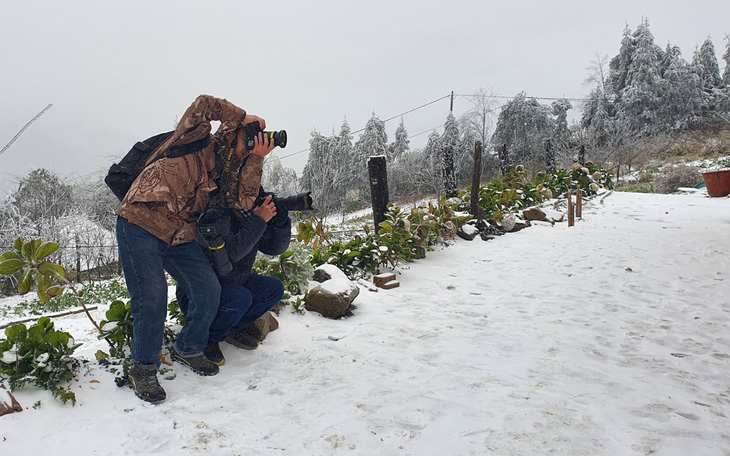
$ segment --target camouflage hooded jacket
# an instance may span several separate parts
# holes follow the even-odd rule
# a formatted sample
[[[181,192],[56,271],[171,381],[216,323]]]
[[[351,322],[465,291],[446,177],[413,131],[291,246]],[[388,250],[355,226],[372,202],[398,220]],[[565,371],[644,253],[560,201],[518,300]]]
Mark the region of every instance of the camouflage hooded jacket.
[[[242,157],[237,157],[226,138],[241,127],[247,112],[225,100],[206,95],[200,95],[187,110],[178,124],[172,136],[150,157],[149,162],[171,147],[190,143],[204,138],[211,133],[211,121],[220,121],[220,126],[213,135],[209,145],[198,152],[174,158],[163,158],[153,162],[143,170],[135,180],[116,211],[117,215],[142,228],[171,246],[195,241],[198,218],[210,202],[212,192],[217,189],[216,152],[224,164],[230,157],[230,163],[224,166],[224,170],[231,170],[226,182],[226,187],[217,197],[237,209],[250,209],[258,195],[264,158],[248,153]]]

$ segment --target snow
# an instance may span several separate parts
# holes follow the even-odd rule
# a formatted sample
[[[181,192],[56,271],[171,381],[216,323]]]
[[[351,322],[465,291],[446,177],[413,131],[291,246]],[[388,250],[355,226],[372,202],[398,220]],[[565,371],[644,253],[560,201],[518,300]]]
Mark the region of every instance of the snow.
[[[730,237],[730,198],[708,198],[704,192],[675,195],[614,193],[602,200],[587,201],[575,226],[542,224],[486,242],[460,240],[398,270],[400,287],[375,293],[362,288],[353,317],[330,321],[315,313],[297,314],[285,309],[279,317],[280,326],[252,353],[222,343],[226,364],[215,377],[200,377],[178,365],[171,366],[177,378],[160,380],[169,397],[157,406],[142,402],[127,388],[116,388],[111,374],[90,362],[73,386],[79,403],[63,406],[47,392],[28,387],[13,393],[26,410],[0,417],[0,454],[43,454],[51,448],[56,455],[210,454],[215,455],[523,455],[546,454],[619,455],[727,455],[730,444],[730,332]],[[83,314],[56,318],[56,325],[85,344],[75,353],[89,360],[103,346]]]
[[[345,278],[333,278],[321,283],[313,282],[313,286],[314,285],[327,292],[330,294],[334,295],[338,294],[345,295],[349,294],[350,290],[355,291],[353,284],[349,279]]]
[[[473,235],[475,236],[479,234],[479,230],[473,225],[466,224],[462,226],[462,230],[465,234],[469,235]]]

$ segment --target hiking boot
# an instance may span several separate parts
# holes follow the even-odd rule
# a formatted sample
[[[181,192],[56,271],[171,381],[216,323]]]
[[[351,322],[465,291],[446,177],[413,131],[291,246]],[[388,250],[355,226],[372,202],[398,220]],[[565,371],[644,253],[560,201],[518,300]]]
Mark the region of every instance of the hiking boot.
[[[216,375],[219,371],[218,365],[208,359],[205,355],[191,356],[185,357],[179,353],[173,348],[171,351],[172,359],[192,369],[197,375],[208,376]]]
[[[257,348],[259,343],[258,340],[249,334],[244,330],[232,330],[226,340],[230,344],[243,349],[249,350],[253,350]]]
[[[210,342],[203,352],[206,358],[214,363],[219,366],[223,366],[225,364],[225,360],[224,356],[221,351],[218,342]]]
[[[156,365],[146,365],[134,363],[130,366],[128,374],[128,380],[137,397],[145,401],[155,404],[166,400],[166,394],[164,390],[160,385],[157,378],[157,371],[158,369]]]

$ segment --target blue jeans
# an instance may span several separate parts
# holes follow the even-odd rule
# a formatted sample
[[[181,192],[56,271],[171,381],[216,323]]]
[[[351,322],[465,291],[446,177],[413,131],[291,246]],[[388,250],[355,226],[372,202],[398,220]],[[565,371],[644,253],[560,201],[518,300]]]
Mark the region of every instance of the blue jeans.
[[[190,303],[184,326],[178,335],[174,349],[185,357],[201,355],[208,342],[208,331],[219,307],[221,287],[215,273],[200,247],[195,242],[171,246],[123,218],[118,216],[116,232],[120,256],[127,286],[130,294],[134,336],[131,349],[132,362],[143,364],[160,364],[158,356],[162,347],[167,310],[168,285],[164,274],[165,270],[176,280],[190,298]]]
[[[232,330],[242,330],[249,326],[262,316],[281,300],[284,294],[284,287],[282,281],[275,277],[252,274],[248,281],[243,286],[221,285],[220,307],[214,321],[210,326],[209,342],[220,342],[226,339]]]

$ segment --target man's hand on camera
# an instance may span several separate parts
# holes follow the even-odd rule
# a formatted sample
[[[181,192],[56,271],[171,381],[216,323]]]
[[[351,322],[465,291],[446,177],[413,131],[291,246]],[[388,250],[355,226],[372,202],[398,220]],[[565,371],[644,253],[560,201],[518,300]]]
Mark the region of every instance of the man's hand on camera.
[[[278,205],[276,214],[271,221],[272,225],[279,228],[284,227],[289,218],[289,212],[287,208],[282,205]]]
[[[251,154],[264,157],[270,153],[275,147],[273,139],[269,136],[264,134],[261,132],[256,135],[255,140],[255,144]]]
[[[253,214],[258,216],[264,220],[267,224],[276,214],[276,207],[270,194],[260,205],[256,207],[252,210]]]
[[[247,114],[244,119],[242,123],[244,126],[254,122],[259,122],[260,126],[262,130],[265,130],[266,126],[266,121],[258,116],[252,115]]]

